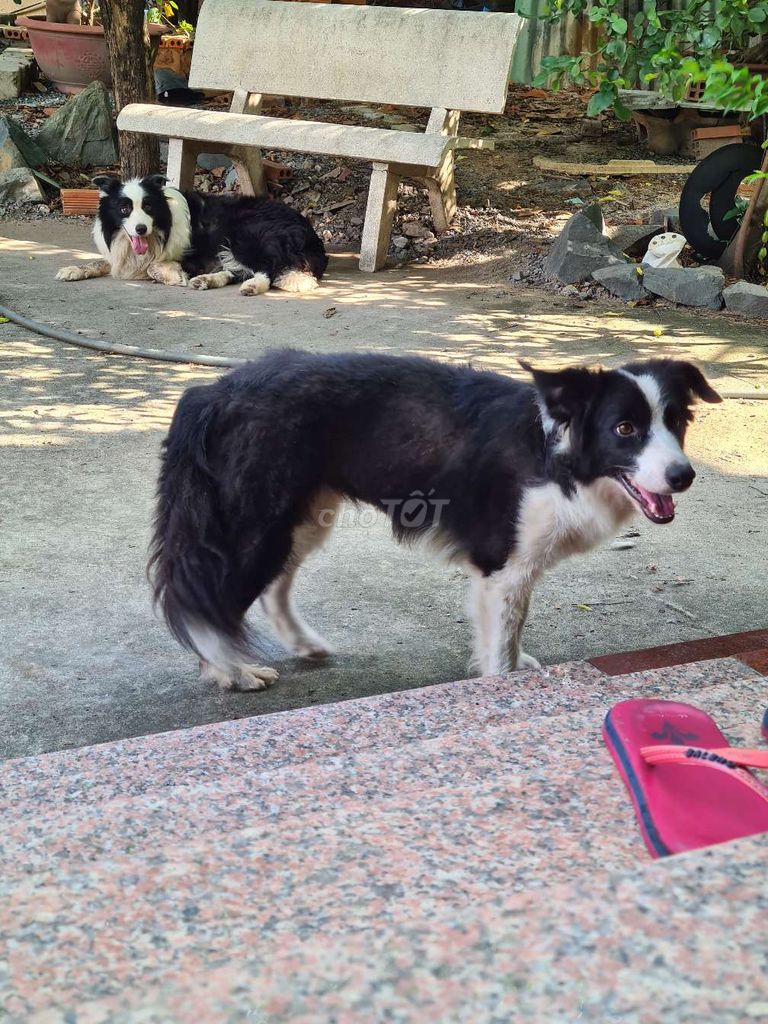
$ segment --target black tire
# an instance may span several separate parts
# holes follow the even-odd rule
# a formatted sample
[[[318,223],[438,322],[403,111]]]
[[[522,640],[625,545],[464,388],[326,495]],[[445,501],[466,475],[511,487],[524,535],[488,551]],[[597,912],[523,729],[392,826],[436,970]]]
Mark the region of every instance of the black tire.
[[[738,228],[737,219],[724,220],[726,214],[733,208],[736,194],[743,178],[759,168],[761,161],[761,151],[758,146],[748,143],[738,143],[723,147],[702,160],[688,178],[682,191],[679,213],[681,231],[689,243],[701,257],[711,259],[719,257]],[[706,195],[710,196],[709,212],[702,208],[701,201]]]

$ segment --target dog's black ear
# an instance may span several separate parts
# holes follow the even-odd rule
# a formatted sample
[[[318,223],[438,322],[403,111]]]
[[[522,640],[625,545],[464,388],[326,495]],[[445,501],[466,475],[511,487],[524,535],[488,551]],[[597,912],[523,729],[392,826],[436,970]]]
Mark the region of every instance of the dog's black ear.
[[[98,188],[102,193],[107,194],[122,186],[122,182],[120,178],[113,175],[106,174],[95,176],[92,180],[92,184]]]
[[[159,188],[163,188],[168,180],[166,176],[161,174],[153,174],[145,177],[141,183]]]
[[[568,368],[557,371],[540,370],[521,359],[519,364],[533,376],[534,384],[547,411],[556,423],[568,423],[584,410],[595,394],[600,373],[584,368]]]
[[[711,386],[702,373],[694,364],[684,361],[673,361],[682,374],[690,396],[700,399],[705,402],[713,404],[721,403],[723,399]]]

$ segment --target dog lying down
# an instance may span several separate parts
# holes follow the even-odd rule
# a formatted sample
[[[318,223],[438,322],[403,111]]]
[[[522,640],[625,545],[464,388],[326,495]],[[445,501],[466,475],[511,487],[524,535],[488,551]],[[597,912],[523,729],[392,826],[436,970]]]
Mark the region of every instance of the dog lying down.
[[[292,604],[291,586],[302,561],[327,538],[342,500],[366,503],[386,513],[398,541],[425,539],[464,567],[469,578],[468,610],[474,632],[474,665],[481,674],[501,674],[539,664],[519,647],[533,586],[543,571],[569,554],[586,551],[612,537],[639,510],[653,524],[669,524],[675,516],[674,495],[688,489],[696,475],[682,448],[694,401],[722,401],[694,364],[668,359],[636,362],[614,370],[570,368],[554,372],[530,368],[532,383],[421,358],[358,354],[317,355],[278,349],[209,385],[190,388],[179,401],[164,447],[150,566],[156,599],[175,638],[200,657],[205,674],[224,688],[258,690],[275,681],[278,672],[258,663],[259,639],[243,617],[257,597],[280,641],[299,657],[318,658],[332,653],[325,641],[304,623]]]
[[[245,295],[261,294],[273,287],[291,292],[307,292],[316,290],[328,263],[322,242],[305,216],[284,204],[267,198],[182,192],[165,184],[166,180],[161,174],[123,182],[115,176],[103,175],[93,179],[100,191],[99,209],[94,223],[93,238],[103,260],[63,268],[56,274],[58,280],[73,281],[106,276],[129,280],[153,280],[162,284],[188,286],[203,290],[240,282],[240,292]]]

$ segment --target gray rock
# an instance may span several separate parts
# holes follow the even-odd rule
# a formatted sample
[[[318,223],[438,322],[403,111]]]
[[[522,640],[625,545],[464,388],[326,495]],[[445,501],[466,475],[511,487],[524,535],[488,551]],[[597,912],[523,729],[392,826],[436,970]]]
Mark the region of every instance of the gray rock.
[[[605,235],[605,224],[602,206],[597,202],[583,208],[580,212],[583,216],[587,218],[600,233],[601,235]]]
[[[634,264],[612,266],[601,268],[593,272],[592,277],[608,291],[613,295],[626,300],[637,300],[648,296],[648,292],[643,285],[644,274],[642,268]]]
[[[648,245],[652,238],[663,232],[663,227],[659,225],[617,225],[606,228],[606,234],[621,251],[632,258],[641,259],[647,251]]]
[[[571,217],[554,243],[544,262],[545,272],[568,284],[576,284],[588,280],[594,271],[603,267],[626,262],[626,258],[616,246],[603,234],[604,224],[601,206],[593,204]]]
[[[740,313],[757,317],[768,317],[768,290],[765,286],[744,281],[739,281],[723,290],[723,296],[727,309]]]
[[[40,203],[45,200],[38,183],[32,171],[26,167],[14,167],[0,172],[0,203]]]
[[[35,68],[35,61],[31,49],[23,48],[8,47],[4,52],[0,53],[0,100],[14,99],[30,88]]]
[[[417,221],[404,223],[402,230],[403,235],[409,238],[421,239],[435,237],[429,228]]]
[[[232,159],[223,154],[209,153],[200,153],[197,157],[197,165],[205,169],[210,170],[221,167],[224,168],[229,168],[233,166]]]
[[[662,268],[644,267],[644,286],[654,294],[683,305],[720,309],[723,301],[724,274],[718,267],[705,266],[694,268]]]
[[[45,162],[45,155],[38,145],[13,121],[5,117],[0,117],[0,172],[16,167],[38,166]]]
[[[679,211],[678,207],[669,207],[665,208],[658,208],[651,211],[648,222],[652,225],[659,225],[662,230],[667,230],[676,232],[680,231]]]
[[[118,159],[117,132],[110,102],[109,92],[101,82],[94,81],[84,90],[70,99],[55,113],[50,117],[35,139],[50,159],[63,164],[82,166],[104,166],[116,163]]]
[[[552,178],[548,177],[542,182],[540,190],[554,196],[566,198],[577,197],[583,199],[593,197],[594,193],[591,184],[584,178]]]

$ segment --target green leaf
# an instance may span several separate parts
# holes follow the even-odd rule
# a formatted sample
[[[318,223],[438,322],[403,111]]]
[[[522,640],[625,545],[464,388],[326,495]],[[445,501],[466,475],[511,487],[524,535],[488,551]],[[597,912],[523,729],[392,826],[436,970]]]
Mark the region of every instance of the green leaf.
[[[751,8],[747,13],[747,19],[753,24],[761,24],[767,20],[768,20],[768,11],[762,6]]]
[[[610,83],[604,82],[598,91],[591,97],[587,107],[587,116],[594,117],[609,107],[613,105],[616,94],[615,87],[610,86]]]
[[[760,262],[764,262],[768,256],[768,249],[764,246],[759,249],[757,256]]]
[[[615,32],[619,35],[625,35],[628,30],[628,22],[623,17],[617,16],[613,16],[610,23],[613,30]]]

